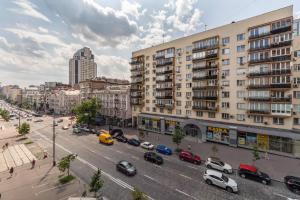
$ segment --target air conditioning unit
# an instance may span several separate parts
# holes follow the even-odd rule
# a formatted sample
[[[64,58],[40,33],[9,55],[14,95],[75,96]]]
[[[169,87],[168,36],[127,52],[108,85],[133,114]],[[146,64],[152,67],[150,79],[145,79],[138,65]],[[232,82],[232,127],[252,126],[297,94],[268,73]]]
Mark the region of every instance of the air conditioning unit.
[[[294,84],[293,86],[294,88],[298,88],[298,84]]]
[[[268,125],[268,122],[264,122],[265,125]]]
[[[296,112],[293,112],[293,115],[296,115]]]

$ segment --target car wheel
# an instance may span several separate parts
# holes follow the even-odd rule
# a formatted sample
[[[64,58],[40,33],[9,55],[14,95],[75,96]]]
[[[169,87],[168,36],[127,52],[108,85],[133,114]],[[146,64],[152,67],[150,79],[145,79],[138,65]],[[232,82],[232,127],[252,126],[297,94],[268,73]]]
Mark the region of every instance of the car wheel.
[[[239,175],[243,178],[246,178],[246,175],[244,174]]]
[[[296,194],[300,195],[300,189],[293,189],[293,192]]]
[[[213,184],[212,183],[212,181],[208,179],[207,178],[205,182],[209,185]]]
[[[223,172],[227,174],[229,174],[229,171],[226,169],[224,169]]]
[[[262,184],[267,185],[267,181],[266,180],[262,180]]]
[[[207,165],[208,170],[209,169],[212,169],[211,165]]]
[[[226,187],[226,190],[231,193],[233,193],[233,189],[230,187]]]

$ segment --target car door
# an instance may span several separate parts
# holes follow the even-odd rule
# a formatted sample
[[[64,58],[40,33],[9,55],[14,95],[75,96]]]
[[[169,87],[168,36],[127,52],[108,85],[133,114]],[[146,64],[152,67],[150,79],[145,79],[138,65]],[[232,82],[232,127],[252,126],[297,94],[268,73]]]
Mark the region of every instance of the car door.
[[[185,156],[186,156],[186,160],[189,162],[193,162],[193,158],[191,154],[190,153],[186,153]]]
[[[214,185],[221,187],[224,187],[222,186],[223,184],[222,185],[223,180],[216,176],[212,175],[211,174],[212,183],[213,181]]]

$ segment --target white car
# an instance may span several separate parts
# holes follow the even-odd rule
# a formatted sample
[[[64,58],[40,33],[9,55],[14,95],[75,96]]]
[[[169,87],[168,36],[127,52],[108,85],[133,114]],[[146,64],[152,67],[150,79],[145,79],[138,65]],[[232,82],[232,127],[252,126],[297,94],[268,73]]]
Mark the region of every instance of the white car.
[[[208,158],[205,163],[206,167],[210,169],[215,169],[223,172],[227,174],[229,174],[233,173],[233,169],[232,168],[229,164],[225,163],[219,159],[217,158]]]
[[[154,145],[149,142],[143,142],[142,144],[141,142],[141,147],[148,150],[153,150],[154,149]]]
[[[236,182],[232,179],[227,177],[220,172],[207,169],[209,170],[206,170],[203,176],[204,179],[207,184],[212,185],[212,184],[225,189],[229,192],[234,193],[232,192],[237,193],[238,191],[238,187]]]
[[[65,125],[61,128],[64,130],[68,130],[70,128],[66,125]]]

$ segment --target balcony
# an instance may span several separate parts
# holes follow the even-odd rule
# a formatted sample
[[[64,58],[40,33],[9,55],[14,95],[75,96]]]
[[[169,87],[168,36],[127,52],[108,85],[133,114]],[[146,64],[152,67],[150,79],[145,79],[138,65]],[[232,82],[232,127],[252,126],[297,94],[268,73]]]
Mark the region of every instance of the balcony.
[[[265,37],[271,35],[271,32],[267,32],[269,33],[264,33],[255,35],[251,35],[249,36],[249,40],[260,38]]]
[[[253,97],[248,97],[247,100],[250,101],[269,101],[272,99],[270,97],[266,97],[252,96]]]
[[[133,98],[142,98],[144,96],[141,94],[131,94],[130,97]]]
[[[270,113],[270,110],[248,110],[247,113],[250,114],[267,115],[271,114]]]
[[[252,72],[247,75],[248,77],[252,77],[263,76],[271,75],[271,72],[269,71],[262,71],[260,72]]]
[[[214,49],[219,48],[219,44],[214,45],[208,46],[193,48],[192,53],[193,51],[193,53],[201,51]]]
[[[193,58],[192,61],[195,62],[208,59],[217,59],[218,57],[218,53],[214,53],[216,54],[211,54],[204,56],[206,57],[197,58]]]
[[[134,84],[142,84],[143,83],[143,79],[138,79],[136,80],[132,80],[131,83]]]
[[[201,66],[193,67],[192,70],[193,72],[198,71],[204,70],[207,69],[213,69],[218,68],[218,65],[203,65],[205,66]]]
[[[169,78],[161,80],[156,80],[157,83],[164,82],[173,82],[173,79],[172,78]]]
[[[270,45],[264,45],[266,46],[256,47],[250,47],[249,52],[258,51],[259,51],[271,48]]]
[[[142,99],[131,98],[130,104],[131,103],[133,105],[142,105],[143,103]]]
[[[216,96],[193,96],[193,100],[208,100],[215,101],[219,98]]]
[[[286,102],[291,103],[292,101],[292,97],[291,96],[287,96],[285,97],[271,97],[271,101],[274,102]]]
[[[285,26],[287,27],[283,27],[271,30],[271,34],[276,34],[285,32],[290,31],[291,31],[292,27],[293,26]]]
[[[291,69],[287,69],[283,70],[272,70],[271,73],[273,75],[278,75],[287,74],[291,74]]]
[[[249,60],[249,64],[255,64],[267,62],[271,62],[272,61],[271,58],[267,57],[269,58],[255,59]]]
[[[159,67],[169,65],[173,65],[173,61],[171,60],[172,61],[167,61],[162,63],[158,63],[157,62],[156,67]]]
[[[172,68],[171,70],[157,71],[156,72],[157,75],[164,74],[168,74],[173,73],[173,72]]]
[[[144,62],[139,60],[138,60],[134,60],[132,61],[128,64],[133,65],[142,64]]]
[[[281,56],[271,57],[271,61],[275,62],[278,61],[282,61],[291,60],[291,55],[283,55]]]
[[[256,84],[258,85],[250,84],[252,85],[248,85],[247,88],[248,89],[260,89],[268,88],[272,87],[268,84]]]
[[[132,92],[136,91],[140,91],[144,89],[143,88],[138,86],[137,84],[131,84],[130,92],[131,91]]]
[[[156,103],[155,106],[158,107],[165,107],[165,104]]]
[[[192,87],[192,90],[209,90],[216,89],[217,90],[219,86],[218,85],[214,85],[212,86],[208,85],[206,86],[196,86]]]
[[[291,88],[291,83],[281,83],[277,84],[276,82],[276,84],[272,83],[271,86],[271,88],[283,89],[287,89]]]
[[[287,46],[291,46],[292,44],[292,40],[288,41],[287,41],[276,43],[272,43],[271,46],[273,48],[275,48]]]
[[[173,90],[173,87],[163,87],[161,88],[156,88],[156,91],[160,91],[169,90]]]
[[[192,79],[193,81],[202,80],[213,79],[217,79],[218,77],[218,75],[205,75],[207,76],[199,77],[193,77]]]
[[[144,75],[141,73],[137,74],[133,74],[129,77],[134,78],[142,77]]]
[[[129,70],[132,71],[143,71],[143,67],[133,67]]]
[[[156,99],[173,99],[173,95],[165,95],[163,96],[156,96]]]
[[[218,107],[214,107],[202,106],[198,106],[194,105],[192,108],[192,109],[197,110],[204,111],[208,111],[217,112],[218,111]]]
[[[290,69],[287,69],[283,70],[273,70],[269,71],[253,72],[250,73],[246,76],[251,77],[263,76],[276,75],[291,74],[291,70]]]

